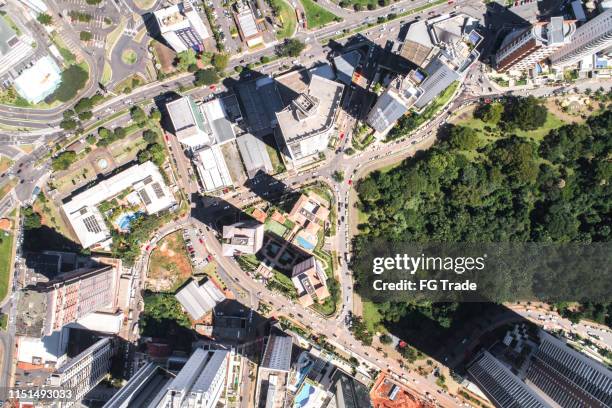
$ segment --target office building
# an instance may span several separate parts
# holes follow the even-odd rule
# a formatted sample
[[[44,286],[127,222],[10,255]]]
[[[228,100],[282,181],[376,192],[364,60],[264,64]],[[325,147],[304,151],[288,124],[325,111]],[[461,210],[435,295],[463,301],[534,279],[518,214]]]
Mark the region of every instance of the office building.
[[[527,370],[526,380],[533,384],[561,406],[581,407],[612,407],[612,372],[607,368],[583,354],[574,350],[562,341],[541,330],[540,335],[540,343],[537,351],[533,354],[530,366]]]
[[[222,251],[224,256],[233,256],[239,254],[254,254],[260,250],[263,245],[264,225],[255,221],[246,221],[223,227]]]
[[[307,163],[312,160],[314,156],[326,150],[330,139],[338,112],[344,86],[341,84],[318,75],[311,75],[307,90],[295,97],[285,109],[280,112],[276,113],[278,124],[275,135],[281,149],[294,166],[298,167]]]
[[[430,36],[427,21],[416,21],[409,25],[404,41],[400,50],[400,56],[412,62],[421,68],[425,68],[438,52],[438,48],[433,42]]]
[[[226,299],[223,293],[211,280],[207,280],[200,286],[196,281],[192,279],[190,282],[177,292],[175,296],[181,305],[193,320],[198,320],[213,309],[216,305]]]
[[[260,172],[271,174],[274,170],[266,145],[261,138],[255,136],[249,133],[245,133],[237,138],[237,145],[249,178],[253,178]]]
[[[69,329],[65,327],[54,332],[50,336],[36,337],[20,336],[16,337],[17,361],[26,363],[37,368],[55,368],[59,367],[65,363],[67,359],[67,351],[69,336]]]
[[[235,11],[234,16],[239,32],[241,39],[245,42],[248,47],[255,47],[263,44],[264,40],[263,35],[259,28],[253,11],[250,6],[248,1],[242,0],[235,3]]]
[[[209,147],[205,147],[195,152],[193,160],[202,185],[205,192],[212,192],[234,185],[223,154],[219,145],[214,145]]]
[[[190,96],[185,96],[165,104],[176,136],[178,141],[193,151],[203,147],[224,143],[235,139],[235,134],[231,122],[229,121],[226,109],[221,99],[214,99],[208,102],[200,104],[196,103]]]
[[[298,300],[302,306],[306,307],[310,306],[316,302],[322,303],[324,299],[330,296],[327,286],[327,277],[324,270],[314,256],[312,256],[294,266],[291,279],[297,292]]]
[[[375,130],[378,135],[385,135],[399,119],[402,116],[412,107],[423,92],[419,87],[412,82],[408,76],[406,77],[398,77],[393,80],[389,86],[378,98],[375,104],[369,113],[367,119],[367,123]]]
[[[568,43],[550,55],[550,62],[554,68],[561,68],[572,65],[584,58],[612,47],[612,9],[607,9],[591,20],[585,23],[577,29]]]
[[[59,86],[61,82],[61,70],[55,62],[50,56],[44,56],[35,62],[31,67],[24,70],[14,81],[14,86],[17,92],[25,99],[29,102],[34,104],[42,101],[48,96],[52,94]]]
[[[59,275],[47,282],[39,283],[31,289],[25,290],[20,293],[17,309],[19,313],[16,318],[17,333],[27,337],[51,336],[70,323],[74,323],[94,312],[101,310],[112,310],[116,305],[120,269],[113,266],[104,265],[90,268],[83,268]]]
[[[335,393],[336,408],[372,408],[372,403],[369,394],[368,388],[350,376],[339,370],[338,369],[334,375],[334,383],[332,391]]]
[[[155,363],[148,363],[135,373],[123,387],[107,401],[103,408],[142,408],[149,407],[154,408],[150,404],[160,390],[164,390],[175,377],[175,375]]]
[[[191,49],[197,52],[204,52],[204,42],[210,35],[200,16],[189,0],[184,0],[183,2],[164,8],[159,9],[153,13],[161,35],[171,48],[178,53]]]
[[[563,17],[553,17],[547,22],[539,22],[526,29],[514,31],[506,36],[495,56],[495,64],[498,72],[503,73],[510,71],[523,71],[533,69],[537,63],[539,63],[551,56],[556,51],[569,44],[572,40],[576,27],[573,21],[564,21]]]
[[[290,368],[292,349],[292,338],[281,334],[272,333],[269,337],[265,348],[263,358],[258,370],[255,398],[255,408],[284,408],[287,392],[287,384]]]
[[[48,380],[49,385],[63,389],[70,389],[73,393],[73,398],[69,401],[58,404],[63,408],[78,406],[78,402],[102,380],[108,373],[110,369],[112,360],[116,350],[116,345],[113,339],[109,338],[102,338],[94,344],[62,366],[51,375]]]
[[[100,182],[83,192],[74,196],[63,205],[62,209],[68,221],[83,247],[88,248],[95,245],[108,248],[111,241],[111,233],[104,217],[98,208],[99,204],[115,197],[124,192],[129,192],[124,198],[130,205],[139,207],[142,212],[152,215],[172,207],[177,203],[155,163],[149,162],[135,165],[111,177]]]
[[[479,24],[478,20],[465,14],[444,14],[425,21],[416,21],[410,25],[404,41],[398,54],[419,67],[411,71],[407,77],[392,83],[389,90],[381,95],[381,101],[375,105],[368,118],[368,122],[376,131],[378,137],[384,136],[398,119],[412,106],[418,111],[422,110],[449,87],[454,81],[460,81],[471,65],[475,63],[480,56],[478,48],[484,37],[478,32]]]
[[[155,407],[215,408],[220,398],[226,381],[229,356],[229,352],[225,350],[206,350],[198,348],[191,356],[173,380],[167,384],[148,406]]]
[[[353,76],[355,72],[361,61],[362,55],[358,50],[354,50],[349,52],[342,54],[334,58],[333,62],[336,69],[337,79],[344,84],[348,86],[352,84],[353,80]]]
[[[533,390],[522,381],[507,367],[487,351],[485,351],[472,362],[467,369],[469,376],[474,382],[486,395],[495,406],[501,408],[550,408],[550,405]]]

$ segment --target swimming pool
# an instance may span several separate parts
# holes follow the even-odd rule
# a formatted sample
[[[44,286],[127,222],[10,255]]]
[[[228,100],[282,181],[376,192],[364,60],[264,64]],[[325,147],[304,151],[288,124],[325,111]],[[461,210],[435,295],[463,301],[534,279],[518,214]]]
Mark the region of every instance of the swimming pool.
[[[300,236],[297,237],[297,242],[299,246],[303,247],[305,249],[310,251],[314,249],[315,247],[315,246]]]
[[[116,221],[116,225],[122,230],[125,231],[129,230],[130,224],[137,218],[141,215],[141,212],[124,212],[118,217]]]
[[[311,396],[315,392],[315,388],[309,383],[304,383],[303,387],[301,388],[299,392],[296,396],[294,402],[294,408],[301,408],[307,405]]]

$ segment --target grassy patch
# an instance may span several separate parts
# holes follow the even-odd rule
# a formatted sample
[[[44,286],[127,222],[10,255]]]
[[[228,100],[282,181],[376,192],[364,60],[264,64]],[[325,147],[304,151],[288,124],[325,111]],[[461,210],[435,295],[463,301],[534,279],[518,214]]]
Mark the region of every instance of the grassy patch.
[[[10,178],[9,181],[0,186],[0,200],[4,198],[4,196],[10,192],[17,184],[18,182],[16,178]]]
[[[145,10],[151,8],[155,2],[155,0],[134,0],[135,5],[139,8]]]
[[[380,330],[382,325],[382,317],[379,312],[375,304],[369,301],[364,300],[362,303],[363,316],[363,320],[366,325],[367,329],[370,333],[373,333]]]
[[[314,29],[320,27],[337,20],[338,18],[337,16],[324,8],[318,5],[312,0],[299,0],[302,4],[305,11],[307,23],[307,27],[310,29]]]
[[[266,145],[266,149],[270,158],[273,169],[274,174],[279,174],[285,172],[286,168],[281,157],[281,154],[274,142],[274,138],[270,135],[263,138]]]
[[[543,126],[535,130],[529,131],[524,131],[517,128],[511,132],[519,136],[531,139],[535,141],[541,141],[551,130],[559,128],[565,124],[562,120],[549,111],[547,115],[546,121]],[[486,126],[491,126],[495,131],[496,127],[487,124],[481,120],[473,117],[459,121],[455,124],[468,127],[483,132]]]
[[[34,211],[41,215],[41,223],[56,231],[70,240],[74,240],[70,229],[65,223],[55,202],[47,199],[43,200],[39,198],[34,202],[33,207]],[[38,197],[44,197],[43,195]]]
[[[126,17],[122,16],[116,28],[112,31],[106,36],[105,51],[106,58],[110,58],[112,51],[121,35],[125,29],[127,22]]]
[[[9,281],[10,275],[11,265],[13,261],[12,255],[13,239],[13,235],[2,231],[0,234],[0,300],[6,296],[8,292]]]
[[[4,172],[5,171],[13,164],[13,160],[3,156],[0,156],[0,173]]]
[[[174,291],[190,278],[192,271],[191,263],[187,254],[186,244],[180,232],[175,232],[162,239],[151,255],[147,277],[147,286],[154,291]]]
[[[77,59],[76,55],[71,52],[66,44],[63,40],[60,35],[55,32],[51,37],[52,41],[57,48],[64,61],[66,65],[71,65],[75,63]]]
[[[401,138],[409,135],[422,124],[433,118],[444,105],[448,102],[455,92],[459,85],[457,80],[450,85],[428,105],[420,114],[412,111],[405,115],[400,120],[389,133],[384,141],[389,141]]]
[[[291,37],[295,31],[297,23],[297,19],[296,14],[293,8],[284,0],[269,0],[269,2],[276,14],[277,18],[281,24],[281,28],[277,29],[276,36],[279,41],[280,40]]]
[[[110,64],[106,61],[105,61],[102,74],[100,81],[102,85],[106,85],[107,84],[111,81],[112,77],[112,69]]]
[[[130,49],[127,49],[122,52],[121,58],[124,63],[128,65],[132,65],[136,63],[137,61],[137,55],[134,51]]]
[[[21,31],[14,21],[12,19],[8,14],[5,14],[2,16],[10,28],[14,31],[17,36],[19,36],[21,35]]]
[[[0,90],[0,104],[5,105],[9,105],[21,107],[29,107],[30,103],[25,99],[19,95],[13,86],[8,87],[8,88]]]

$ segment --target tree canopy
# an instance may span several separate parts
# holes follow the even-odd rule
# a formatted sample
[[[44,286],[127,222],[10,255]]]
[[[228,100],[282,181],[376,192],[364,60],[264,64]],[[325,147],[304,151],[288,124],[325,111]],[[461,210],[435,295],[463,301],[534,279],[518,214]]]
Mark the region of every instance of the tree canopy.
[[[387,172],[374,172],[356,184],[361,209],[367,216],[367,222],[359,226],[361,233],[356,237],[354,251],[356,258],[377,238],[388,242],[461,242],[470,243],[525,242],[588,243],[610,241],[612,223],[610,207],[612,166],[608,160],[612,151],[612,110],[607,110],[581,124],[569,124],[552,131],[541,140],[514,135],[507,127],[501,134],[451,125],[446,138],[433,147]],[[376,306],[386,322],[393,322],[404,316],[429,316],[441,327],[451,327],[454,311],[448,304],[407,305],[388,302]],[[510,109],[524,121],[519,127],[528,129],[545,122],[547,111],[538,101],[529,98],[527,103],[512,104]],[[357,291],[371,272],[355,270]],[[607,310],[605,306],[592,306],[595,311]],[[505,110],[503,120],[509,120]]]

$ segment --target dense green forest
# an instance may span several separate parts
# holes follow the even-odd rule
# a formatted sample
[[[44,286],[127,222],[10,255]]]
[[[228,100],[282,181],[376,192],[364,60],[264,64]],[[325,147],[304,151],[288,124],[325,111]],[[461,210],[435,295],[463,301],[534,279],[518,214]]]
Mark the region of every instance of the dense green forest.
[[[482,105],[473,115],[485,123],[483,128],[450,125],[442,132],[436,145],[387,172],[375,172],[359,182],[356,187],[360,199],[359,208],[367,217],[367,222],[359,225],[360,233],[355,240],[355,255],[356,259],[373,241],[381,239],[393,242],[542,242],[581,243],[606,242],[610,240],[612,223],[610,217],[611,190],[612,110],[608,109],[580,124],[569,124],[553,130],[543,137],[530,136],[530,131],[543,127],[548,114],[546,109],[535,97]],[[457,317],[457,304],[411,304],[388,302],[376,305],[388,327],[401,320],[401,326],[420,325],[415,321],[408,321],[410,316],[431,320],[439,327],[450,328]],[[612,326],[611,305],[589,305],[585,315]],[[359,282],[365,283],[368,270],[355,270],[356,290],[367,297]],[[482,305],[466,305],[461,312],[466,317],[472,311],[481,314]]]

